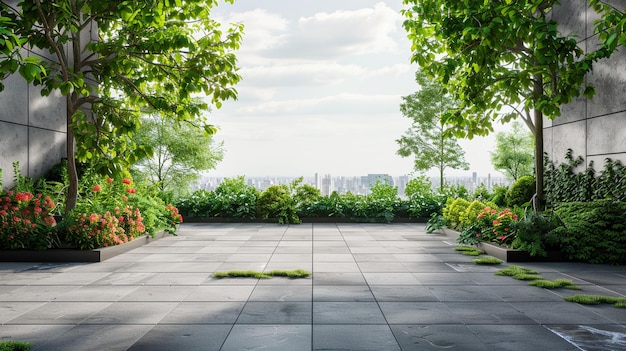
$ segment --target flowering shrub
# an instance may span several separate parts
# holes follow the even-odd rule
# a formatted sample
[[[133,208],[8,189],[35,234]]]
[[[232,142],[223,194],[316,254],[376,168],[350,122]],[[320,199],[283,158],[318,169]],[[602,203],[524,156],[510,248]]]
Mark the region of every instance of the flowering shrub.
[[[50,213],[56,206],[48,196],[44,197],[41,193],[36,196],[28,192],[17,192],[9,191],[3,195],[0,195],[0,248],[9,249],[19,249],[21,248],[43,250],[54,245],[56,240],[56,222],[54,218]]]
[[[168,222],[166,227],[165,230],[166,231],[171,234],[175,234],[176,230],[176,225],[177,225],[183,222],[183,218],[181,214],[179,213],[178,208],[170,204],[166,205],[166,209],[169,214]]]
[[[86,213],[76,213],[71,219],[67,228],[67,235],[66,237],[67,243],[80,249],[87,250],[103,247],[122,244],[132,240],[132,236],[127,235],[118,218],[112,213],[108,211],[102,215],[94,213],[90,215]]]
[[[480,242],[492,242],[502,246],[509,246],[515,239],[515,224],[518,220],[518,215],[508,208],[500,211],[494,207],[487,206],[477,215],[475,219],[471,221],[464,227],[458,240],[459,243],[466,244],[476,244]]]

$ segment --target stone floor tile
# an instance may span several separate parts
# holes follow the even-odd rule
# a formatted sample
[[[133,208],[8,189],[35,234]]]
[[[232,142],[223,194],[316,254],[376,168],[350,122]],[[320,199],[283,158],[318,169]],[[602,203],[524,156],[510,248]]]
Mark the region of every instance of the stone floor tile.
[[[386,324],[385,320],[377,303],[373,302],[313,302],[313,322],[315,325],[322,324]]]
[[[342,325],[313,325],[313,350],[349,350],[372,351],[397,351],[401,350],[389,326],[385,324],[379,325]]]
[[[165,316],[160,320],[159,324],[234,324],[245,304],[242,300],[241,302],[181,302]]]
[[[482,351],[490,349],[465,325],[392,325],[391,328],[402,350],[438,351],[443,350],[476,351]]]
[[[476,286],[460,286],[429,286],[430,291],[441,301],[445,302],[446,301],[486,301],[501,302],[500,297],[491,292],[490,287]]]
[[[363,277],[362,273],[351,273],[329,272],[315,272],[313,276],[313,281],[314,285],[365,285],[367,284],[364,277]]]
[[[408,285],[372,285],[370,287],[376,301],[383,302],[431,302],[440,301],[433,294],[429,288],[424,286]]]
[[[7,324],[30,324],[35,325],[58,324],[77,324],[91,316],[107,308],[112,303],[108,302],[50,302],[33,309],[7,322]]]
[[[312,307],[310,302],[293,302],[247,302],[244,307],[236,323],[238,324],[310,324],[312,319]]]
[[[312,300],[312,287],[309,285],[305,286],[293,285],[268,285],[257,285],[248,300],[257,302],[266,301],[272,301],[276,302],[285,301],[299,301],[304,302]]]
[[[185,299],[185,301],[247,301],[255,286],[255,280],[246,279],[245,281],[246,285],[209,285],[196,287]]]
[[[389,324],[462,324],[461,318],[457,315],[451,312],[445,304],[440,302],[380,302],[379,305],[386,319]]]
[[[133,344],[153,326],[150,325],[79,325],[56,337],[47,342],[40,347],[35,348],[33,351],[43,350],[48,351],[73,351],[96,350],[126,350],[129,346]]]
[[[254,325],[236,324],[232,329],[220,351],[262,350],[267,351],[281,351],[310,350],[312,341],[311,325]]]
[[[174,350],[197,351],[219,351],[221,347],[232,327],[231,325],[203,325],[159,325],[155,326],[139,339],[128,351],[170,351]]]
[[[559,302],[553,301],[545,302],[511,302],[511,306],[523,312],[539,324],[560,324],[564,325],[571,324],[583,324],[587,325],[600,324],[610,324],[614,322],[609,319],[593,312],[595,309],[564,301]],[[619,312],[623,314],[624,311]]]
[[[313,301],[339,302],[350,301],[355,302],[370,301],[374,301],[374,297],[369,287],[361,285],[315,285],[313,288]]]
[[[391,272],[387,273],[375,272],[370,273],[362,273],[369,285],[423,285],[413,274],[409,273],[395,273]]]
[[[486,345],[488,350],[515,351],[542,350],[577,351],[581,350],[550,331],[546,328],[540,325],[469,325],[468,328]]]

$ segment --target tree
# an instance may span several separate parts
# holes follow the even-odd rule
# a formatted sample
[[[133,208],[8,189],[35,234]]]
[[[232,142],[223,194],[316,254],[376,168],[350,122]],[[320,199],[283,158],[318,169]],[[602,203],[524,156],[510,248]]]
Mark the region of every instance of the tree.
[[[190,183],[198,178],[198,171],[213,169],[223,159],[223,152],[222,145],[214,145],[212,136],[196,126],[188,122],[170,123],[164,119],[154,116],[142,120],[140,128],[134,139],[138,145],[154,150],[153,155],[138,162],[134,168],[144,175],[148,180],[157,185],[162,192],[170,192],[176,194],[185,193],[188,189]]]
[[[450,94],[460,102],[457,108],[448,111],[441,117],[445,122],[455,126],[452,132],[457,136],[471,138],[475,135],[485,135],[493,131],[493,122],[497,120],[505,122],[519,115],[533,132],[535,139],[535,163],[537,200],[541,206],[543,199],[543,115],[553,119],[560,114],[560,106],[581,95],[592,97],[594,88],[586,84],[584,78],[597,60],[610,56],[615,49],[615,39],[624,40],[625,23],[623,14],[598,0],[590,0],[590,4],[603,17],[596,28],[600,33],[600,44],[597,49],[584,52],[578,45],[575,37],[558,33],[556,22],[549,15],[557,0],[483,1],[461,0],[403,0],[404,4],[413,5],[410,9],[402,10],[406,18],[404,26],[412,43],[412,61],[417,62],[424,71],[443,85]],[[512,106],[518,113],[499,114],[503,106]]]
[[[15,1],[1,1],[2,28],[16,37],[21,47],[8,50],[6,41],[0,47],[0,78],[16,71],[15,65],[24,67],[20,72],[29,81],[42,86],[42,96],[58,90],[66,99],[67,147],[69,186],[66,203],[66,212],[75,207],[78,188],[76,161],[86,162],[91,160],[103,173],[115,174],[142,158],[151,155],[152,150],[134,145],[130,136],[140,128],[140,115],[147,113],[160,113],[169,121],[194,121],[213,104],[219,108],[223,100],[236,98],[236,91],[233,87],[241,78],[236,72],[236,59],[232,51],[239,47],[243,25],[235,25],[223,33],[219,24],[210,18],[210,9],[217,5],[217,0],[148,0],[140,1],[56,0],[52,1],[24,0],[15,5]],[[37,71],[37,65],[23,63],[15,52],[32,50],[46,58],[38,60],[43,70]],[[200,92],[207,97],[208,101],[194,98]],[[210,133],[216,130],[208,124],[205,129]]]
[[[500,132],[496,134],[496,151],[491,153],[491,158],[494,168],[504,173],[511,180],[516,181],[519,177],[533,174],[534,150],[533,138],[532,134],[521,125],[518,121],[513,121],[511,132]]]
[[[412,127],[399,139],[395,141],[401,146],[397,153],[403,157],[414,155],[414,170],[423,171],[435,168],[439,169],[440,183],[440,189],[444,188],[444,172],[447,168],[458,169],[470,169],[464,158],[464,152],[454,137],[446,135],[446,127],[441,117],[445,112],[455,106],[455,101],[446,93],[441,85],[429,80],[426,74],[418,71],[416,75],[416,80],[420,87],[420,91],[404,97],[400,109],[403,115],[413,120]]]

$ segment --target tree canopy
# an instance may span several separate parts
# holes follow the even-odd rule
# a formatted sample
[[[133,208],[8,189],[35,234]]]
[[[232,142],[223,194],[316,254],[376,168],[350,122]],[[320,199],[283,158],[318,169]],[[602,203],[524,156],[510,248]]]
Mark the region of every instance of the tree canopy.
[[[559,33],[557,24],[549,14],[559,2],[555,0],[484,1],[464,0],[402,0],[411,7],[402,11],[406,18],[404,26],[412,43],[412,61],[418,63],[422,70],[442,84],[459,103],[457,107],[446,112],[442,117],[444,122],[453,125],[451,132],[458,136],[471,138],[475,135],[484,135],[493,131],[493,122],[498,120],[505,122],[520,114],[535,135],[537,186],[537,196],[540,201],[543,197],[542,172],[543,141],[542,130],[543,115],[553,118],[560,115],[560,106],[581,95],[591,97],[594,93],[593,87],[587,84],[584,78],[597,60],[610,56],[618,43],[626,40],[623,34],[626,27],[625,15],[598,0],[590,0],[589,4],[603,16],[596,26],[600,41],[597,48],[586,51],[579,47],[575,36]],[[520,112],[500,115],[504,106],[509,106]]]
[[[514,120],[511,131],[505,132],[500,132],[496,133],[496,147],[495,151],[491,153],[491,160],[495,169],[501,171],[510,179],[515,181],[522,176],[533,174],[534,149],[533,144],[533,136],[528,130],[524,128],[520,122]]]
[[[404,157],[414,156],[414,169],[418,171],[426,171],[436,167],[439,171],[440,177],[440,188],[444,187],[444,173],[446,169],[468,169],[469,165],[464,158],[464,152],[454,137],[445,134],[447,128],[440,117],[447,111],[455,107],[455,101],[446,93],[441,85],[430,80],[424,72],[416,72],[416,81],[420,87],[418,91],[410,95],[402,97],[403,101],[400,107],[402,114],[413,121],[412,125],[400,139],[396,140],[400,147],[396,153]]]
[[[224,32],[210,16],[212,7],[218,4],[218,0],[150,0],[138,1],[56,0],[52,1],[26,0],[0,2],[0,38],[7,38],[0,47],[0,77],[19,71],[26,80],[42,87],[43,96],[59,91],[66,98],[68,131],[67,142],[68,170],[70,181],[66,210],[75,206],[77,187],[75,160],[85,162],[91,160],[104,172],[114,173],[151,154],[152,150],[135,146],[131,138],[139,127],[141,114],[157,112],[171,120],[193,120],[201,116],[212,105],[219,108],[223,100],[236,98],[236,91],[233,86],[240,80],[233,51],[239,48],[243,25],[234,25]],[[205,129],[209,134],[216,130],[208,124]],[[28,53],[28,59],[19,56]],[[197,99],[202,94],[205,98]]]
[[[139,161],[133,168],[138,171],[161,191],[176,195],[187,193],[190,183],[198,178],[200,171],[212,169],[223,159],[223,149],[221,144],[215,145],[212,136],[208,134],[201,128],[189,122],[179,122],[171,123],[160,117],[153,116],[142,119],[140,129],[133,139],[137,144],[154,150],[152,157],[148,157]]]

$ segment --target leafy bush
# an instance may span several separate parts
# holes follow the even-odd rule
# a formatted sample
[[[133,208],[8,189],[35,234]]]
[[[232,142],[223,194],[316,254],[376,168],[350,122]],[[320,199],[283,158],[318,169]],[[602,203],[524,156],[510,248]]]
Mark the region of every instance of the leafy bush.
[[[536,184],[534,176],[522,176],[513,184],[507,193],[506,198],[507,206],[512,207],[519,206],[523,206],[527,203],[530,202],[535,193],[536,189]]]
[[[544,212],[537,212],[529,211],[519,221],[515,223],[514,228],[516,232],[516,237],[511,244],[511,248],[527,251],[532,256],[547,256],[547,249],[555,249],[558,244],[558,240],[553,231],[561,224],[552,211]]]
[[[443,216],[446,221],[448,227],[452,229],[459,229],[461,222],[461,217],[466,210],[469,206],[470,202],[462,198],[455,199],[443,209]]]
[[[469,205],[460,215],[459,222],[461,228],[468,226],[475,221],[477,217],[487,206],[479,200],[473,200]]]
[[[493,203],[498,207],[502,207],[506,206],[506,195],[509,190],[509,187],[505,186],[495,186],[493,189],[493,193],[491,198],[488,200]]]
[[[27,351],[31,349],[32,348],[32,344],[27,342],[19,341],[0,341],[0,351]]]
[[[260,193],[255,188],[245,184],[245,180],[243,176],[234,178],[225,178],[220,185],[216,188],[214,192],[210,192],[203,190],[197,190],[188,197],[179,199],[176,205],[182,215],[190,217],[212,217],[235,218],[252,219],[256,218],[256,203]]]
[[[272,185],[262,192],[257,201],[257,213],[265,220],[276,221],[282,224],[299,223],[301,222],[297,214],[296,202],[290,193],[288,185]]]
[[[555,210],[565,225],[557,228],[553,231],[562,246],[562,250],[570,259],[593,263],[601,263],[622,264],[626,263],[626,225],[623,217],[626,212],[626,202],[617,201],[609,199],[586,202],[578,202],[562,203]]]

